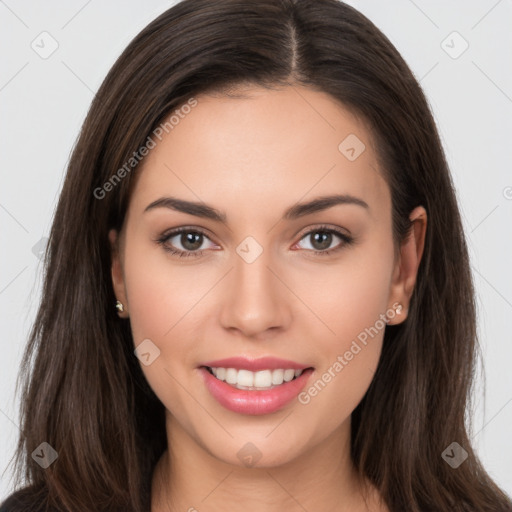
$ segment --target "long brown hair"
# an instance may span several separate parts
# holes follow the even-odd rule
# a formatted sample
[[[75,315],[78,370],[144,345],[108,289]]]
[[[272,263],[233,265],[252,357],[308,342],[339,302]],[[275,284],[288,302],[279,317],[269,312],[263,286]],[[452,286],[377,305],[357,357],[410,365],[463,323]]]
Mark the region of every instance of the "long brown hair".
[[[116,316],[110,270],[109,229],[122,226],[137,165],[111,187],[103,187],[171,112],[201,92],[222,91],[239,83],[270,87],[300,84],[329,94],[366,120],[372,132],[379,159],[392,195],[394,240],[399,245],[410,229],[408,215],[417,205],[425,206],[428,216],[426,243],[406,322],[386,327],[380,363],[368,391],[352,415],[351,456],[360,474],[374,483],[391,511],[512,511],[512,503],[486,473],[472,448],[464,418],[469,405],[477,352],[474,292],[467,249],[453,185],[435,124],[422,89],[393,45],[369,20],[353,8],[336,0],[184,0],[163,13],[138,34],[114,64],[94,98],[71,158],[53,222],[46,255],[43,296],[22,363],[21,431],[16,453],[16,479],[25,485],[12,510],[129,511],[149,511],[152,469],[166,447],[164,408],[148,385],[134,354],[129,322]],[[30,455],[44,441],[58,451],[58,459],[43,471]],[[442,458],[443,451],[456,441],[469,456],[456,470]]]

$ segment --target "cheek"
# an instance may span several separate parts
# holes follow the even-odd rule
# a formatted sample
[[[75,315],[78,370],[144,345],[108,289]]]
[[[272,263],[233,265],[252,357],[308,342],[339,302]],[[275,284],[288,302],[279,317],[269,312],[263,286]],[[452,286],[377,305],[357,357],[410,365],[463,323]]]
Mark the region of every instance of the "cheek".
[[[343,264],[318,281],[321,286],[310,287],[309,298],[311,306],[318,312],[326,328],[321,329],[321,334],[316,337],[316,351],[321,362],[309,387],[305,389],[299,400],[313,417],[321,418],[333,428],[351,414],[366,392],[372,380],[379,361],[386,324],[385,315],[388,308],[388,301],[393,262],[393,246],[382,243],[358,252],[357,257],[347,257]]]
[[[351,248],[342,255],[338,263],[334,265],[319,265],[312,271],[311,268],[300,273],[293,286],[294,291],[310,308],[318,316],[309,315],[317,327],[317,342],[321,343],[323,353],[332,357],[332,353],[347,350],[352,340],[377,324],[377,329],[384,331],[381,316],[387,312],[393,266],[393,244],[382,239],[380,243],[368,243],[358,248]],[[313,271],[315,276],[308,279],[303,278],[306,274],[311,276]]]
[[[131,241],[127,239],[124,268],[131,326],[135,344],[146,338],[154,339],[161,350],[165,350],[169,343],[163,343],[167,339],[176,338],[175,333],[187,325],[188,315],[198,303],[208,288],[208,276],[201,276],[196,267],[179,265],[169,259],[163,249],[150,246],[144,243],[139,243],[134,235]]]
[[[142,243],[138,243],[134,237],[131,242],[127,239],[124,265],[126,289],[128,295],[130,322],[135,347],[150,340],[151,363],[146,365],[141,362],[141,368],[150,386],[166,408],[181,417],[185,424],[193,413],[193,403],[181,383],[188,387],[187,383],[196,341],[201,338],[194,331],[195,323],[189,321],[199,310],[198,305],[209,286],[197,284],[203,282],[191,268],[185,269],[169,262],[167,256],[158,249],[151,248]]]
[[[127,259],[125,264],[126,286],[129,303],[129,310],[131,326],[134,339],[136,345],[143,339],[147,338],[158,340],[173,326],[176,308],[172,301],[178,302],[179,293],[171,288],[172,284],[165,274],[166,269],[152,261],[143,254],[132,251]]]
[[[210,317],[208,309],[209,305],[207,294],[219,279],[218,273],[206,265],[180,265],[159,247],[154,247],[133,235],[126,238],[124,269],[126,290],[128,298],[131,329],[135,347],[148,339],[157,347],[159,355],[151,365],[141,367],[148,381],[158,395],[161,389],[170,396],[177,396],[169,390],[179,390],[180,386],[172,377],[182,382],[190,378],[189,370],[197,365],[197,354],[200,350],[200,340],[204,338],[202,334]]]

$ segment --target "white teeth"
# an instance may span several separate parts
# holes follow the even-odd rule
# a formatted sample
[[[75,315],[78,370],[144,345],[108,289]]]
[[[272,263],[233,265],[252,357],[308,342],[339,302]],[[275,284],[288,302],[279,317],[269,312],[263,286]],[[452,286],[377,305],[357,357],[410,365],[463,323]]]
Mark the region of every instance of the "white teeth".
[[[237,379],[238,373],[236,369],[232,368],[228,368],[226,371],[226,377],[225,379],[228,384],[237,384]]]
[[[253,386],[262,388],[265,387],[270,387],[272,384],[272,372],[269,370],[263,370],[254,373],[254,381]]]
[[[293,379],[295,375],[295,371],[292,369],[288,369],[284,371],[284,381],[288,382],[292,380]]]
[[[283,383],[284,379],[284,370],[280,369],[277,369],[272,371],[272,384],[275,385],[279,385]]]
[[[283,384],[283,382],[288,382],[301,375],[303,370],[286,369],[264,370],[253,372],[245,369],[237,370],[233,368],[211,368],[212,372],[219,380],[224,381],[240,389],[269,389],[275,386]]]
[[[252,387],[254,382],[254,373],[250,371],[242,369],[238,371],[238,373],[237,384],[243,386],[248,387]]]

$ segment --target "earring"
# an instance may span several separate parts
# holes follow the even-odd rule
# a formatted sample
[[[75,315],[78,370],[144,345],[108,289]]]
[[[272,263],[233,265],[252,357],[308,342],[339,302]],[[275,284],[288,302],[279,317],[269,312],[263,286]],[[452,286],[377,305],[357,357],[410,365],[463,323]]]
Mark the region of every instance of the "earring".
[[[403,308],[402,304],[399,303],[399,304],[396,310],[396,314],[400,315],[402,312],[402,308]]]
[[[115,306],[118,311],[118,312],[122,313],[124,311],[124,307],[122,303],[118,300],[117,301]]]

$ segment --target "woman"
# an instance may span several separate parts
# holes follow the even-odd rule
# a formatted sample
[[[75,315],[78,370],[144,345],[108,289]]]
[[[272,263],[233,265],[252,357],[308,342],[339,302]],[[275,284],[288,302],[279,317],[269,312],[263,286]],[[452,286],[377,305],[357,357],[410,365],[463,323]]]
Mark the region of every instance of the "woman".
[[[417,81],[388,39],[358,11],[336,0],[233,1],[185,0],[158,17],[132,41],[109,73],[94,100],[73,153],[57,209],[47,251],[43,298],[24,359],[25,380],[16,468],[28,484],[5,501],[2,510],[136,511],[215,510],[244,506],[245,510],[428,511],[511,511],[512,503],[485,472],[472,448],[464,422],[476,350],[475,303],[467,251],[453,187],[433,118]]]

